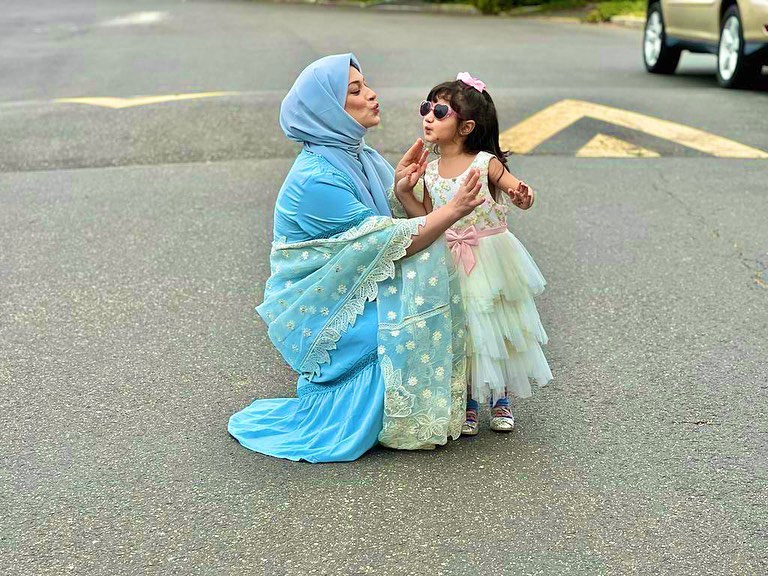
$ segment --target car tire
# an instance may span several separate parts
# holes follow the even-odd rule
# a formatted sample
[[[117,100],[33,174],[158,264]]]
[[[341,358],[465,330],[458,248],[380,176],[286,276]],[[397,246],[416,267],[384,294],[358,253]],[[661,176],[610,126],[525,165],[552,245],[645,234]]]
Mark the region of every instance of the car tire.
[[[643,60],[647,71],[656,74],[672,74],[677,67],[681,53],[680,48],[667,45],[665,26],[660,3],[655,1],[648,9],[643,38]]]
[[[726,10],[720,24],[720,35],[718,45],[717,77],[719,85],[725,88],[735,88],[748,86],[756,82],[761,75],[762,63],[755,58],[745,57],[744,50],[743,28],[739,8],[734,4]]]

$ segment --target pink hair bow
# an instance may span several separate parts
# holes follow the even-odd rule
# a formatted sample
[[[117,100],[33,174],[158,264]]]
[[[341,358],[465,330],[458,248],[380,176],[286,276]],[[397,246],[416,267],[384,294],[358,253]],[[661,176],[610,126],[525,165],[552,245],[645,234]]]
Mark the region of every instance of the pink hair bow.
[[[462,72],[457,75],[456,80],[463,82],[463,83],[476,89],[477,91],[482,93],[486,88],[486,84],[480,80],[472,77],[468,72]]]
[[[475,226],[470,226],[459,233],[450,227],[445,234],[448,246],[453,256],[454,262],[458,265],[460,262],[463,266],[466,274],[469,275],[475,265],[476,260],[471,246],[479,246],[479,236]]]

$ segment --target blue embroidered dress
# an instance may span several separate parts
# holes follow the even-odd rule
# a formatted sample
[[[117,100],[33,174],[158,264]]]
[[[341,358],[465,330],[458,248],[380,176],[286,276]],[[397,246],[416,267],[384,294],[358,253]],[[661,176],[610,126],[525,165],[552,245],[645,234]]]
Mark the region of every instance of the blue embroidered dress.
[[[297,375],[297,398],[261,399],[230,417],[228,431],[247,449],[282,458],[315,462],[347,461],[356,459],[378,442],[396,449],[428,449],[459,436],[466,402],[466,367],[463,311],[458,280],[443,239],[409,258],[404,254],[424,220],[391,217],[393,170],[379,154],[363,144],[364,129],[343,111],[349,65],[360,67],[352,54],[327,57],[309,66],[299,78],[281,107],[281,125],[288,136],[305,144],[280,190],[275,209],[274,239],[270,258],[271,272],[258,313],[267,324],[269,338]]]
[[[246,448],[281,458],[317,462],[354,460],[376,444],[383,420],[384,385],[378,364],[377,321],[376,302],[366,302],[363,313],[339,340],[331,363],[323,364],[311,383],[305,375],[298,376],[297,389],[298,398],[259,400],[230,418],[229,431]],[[299,155],[280,193],[275,210],[274,237],[296,242],[330,237],[345,231],[375,214],[354,197],[354,189],[343,174],[335,170],[324,159],[305,150]],[[316,307],[313,313],[323,315],[324,309]]]
[[[358,199],[350,180],[321,157],[305,150],[298,157],[279,194],[275,211],[275,242],[272,255],[272,276],[266,286],[265,301],[257,310],[270,326],[269,336],[289,364],[298,371],[297,398],[257,400],[230,418],[229,431],[245,448],[281,458],[319,462],[355,460],[379,441],[388,446],[405,449],[431,448],[458,436],[463,416],[466,380],[463,339],[454,335],[463,325],[458,286],[447,263],[447,253],[442,242],[409,258],[400,260],[422,220],[401,220],[377,216]]]

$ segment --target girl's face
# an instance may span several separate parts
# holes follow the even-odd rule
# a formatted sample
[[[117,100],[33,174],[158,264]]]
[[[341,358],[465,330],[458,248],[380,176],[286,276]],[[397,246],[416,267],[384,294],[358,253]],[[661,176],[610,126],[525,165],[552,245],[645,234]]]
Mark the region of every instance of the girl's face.
[[[432,110],[427,115],[422,118],[422,125],[425,141],[431,144],[443,144],[448,142],[452,142],[457,135],[459,119],[455,112],[441,119],[436,119]],[[450,103],[442,98],[438,98],[433,104],[442,104],[450,106]]]
[[[345,111],[361,125],[367,129],[376,126],[380,123],[380,111],[376,93],[365,84],[365,80],[362,74],[355,67],[350,66],[348,90],[344,107]]]

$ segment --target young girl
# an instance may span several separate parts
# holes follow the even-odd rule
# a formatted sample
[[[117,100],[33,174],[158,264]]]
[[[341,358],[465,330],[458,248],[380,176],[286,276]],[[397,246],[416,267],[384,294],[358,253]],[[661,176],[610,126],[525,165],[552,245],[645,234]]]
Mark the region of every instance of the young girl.
[[[507,201],[525,211],[534,204],[534,192],[508,171],[505,155],[500,149],[498,121],[494,104],[483,83],[462,72],[455,81],[443,83],[432,89],[420,108],[425,140],[440,157],[428,164],[423,177],[425,189],[423,204],[411,194],[399,198],[410,217],[427,213],[447,203],[460,187],[480,188],[479,195],[485,197],[485,202],[449,229],[446,237],[459,272],[468,330],[467,351],[470,374],[464,435],[476,435],[478,431],[478,415],[480,404],[488,400],[492,408],[491,429],[500,432],[511,431],[515,425],[509,402],[509,396],[526,397],[531,395],[530,378],[540,385],[550,382],[552,375],[541,348],[548,340],[532,298],[544,290],[545,281],[526,249],[507,228]]]

